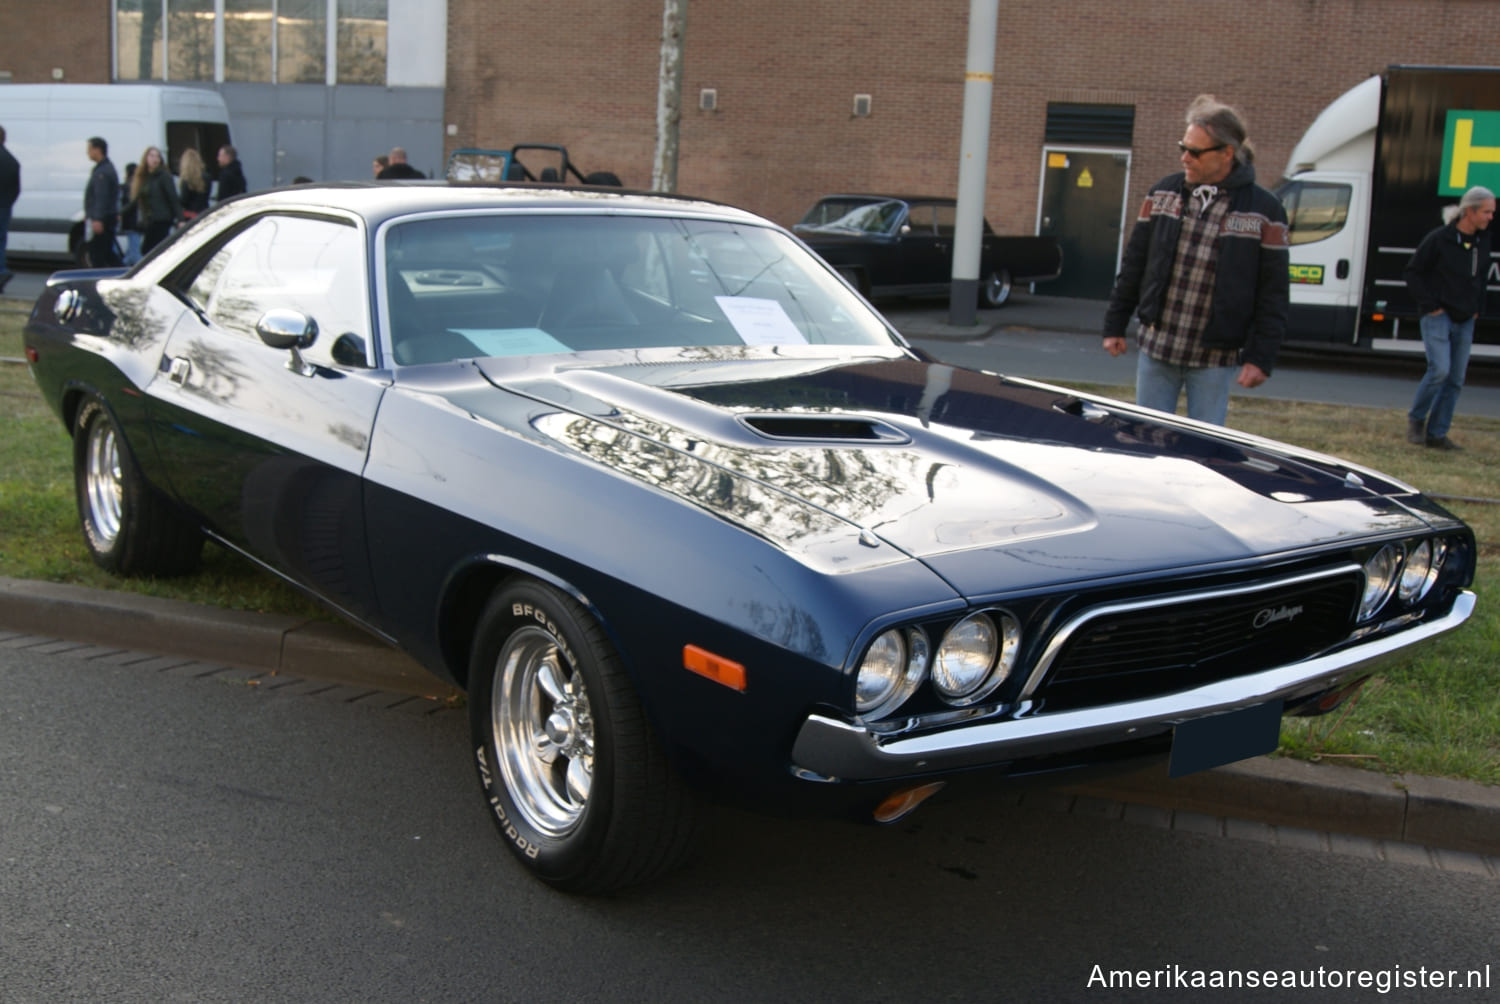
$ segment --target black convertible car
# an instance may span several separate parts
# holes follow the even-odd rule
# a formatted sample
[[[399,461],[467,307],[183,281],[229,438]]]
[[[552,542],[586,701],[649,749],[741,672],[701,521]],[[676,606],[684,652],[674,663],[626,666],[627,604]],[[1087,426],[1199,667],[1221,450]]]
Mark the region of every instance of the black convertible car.
[[[71,436],[82,531],[97,562],[123,575],[190,572],[208,538],[265,566],[468,690],[477,777],[505,843],[541,879],[570,890],[602,890],[653,877],[683,857],[700,795],[779,811],[839,813],[891,822],[940,789],[1160,759],[1176,774],[1272,750],[1282,715],[1330,711],[1386,657],[1455,627],[1471,614],[1475,543],[1469,528],[1410,487],[1328,457],[1068,390],[944,366],[911,349],[833,270],[768,221],[718,204],[600,189],[371,184],[299,187],[226,202],[129,271],[54,275],[26,325],[26,352],[39,387]]]
[[[861,293],[872,298],[942,296],[950,294],[957,220],[957,201],[946,197],[845,194],[822,197],[792,229]],[[1010,301],[1015,285],[1057,278],[1062,270],[1062,250],[1054,236],[1003,236],[994,234],[987,221],[982,221],[977,298],[980,307],[997,308]]]

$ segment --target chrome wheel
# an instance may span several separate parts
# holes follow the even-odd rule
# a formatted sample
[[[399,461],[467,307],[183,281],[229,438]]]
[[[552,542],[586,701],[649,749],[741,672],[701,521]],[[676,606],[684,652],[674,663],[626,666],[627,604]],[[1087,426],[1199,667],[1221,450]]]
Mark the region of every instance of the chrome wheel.
[[[112,423],[102,416],[88,427],[84,476],[85,517],[101,550],[110,549],[118,537],[121,529],[123,501],[123,483],[119,447]]]
[[[1012,278],[1010,272],[1006,269],[998,269],[990,274],[980,287],[980,293],[981,305],[989,307],[998,307],[1004,305],[1010,298],[1012,291]]]
[[[497,660],[490,710],[501,771],[519,812],[540,834],[557,839],[575,830],[586,809],[594,776],[594,723],[587,689],[578,670],[550,631],[528,625],[511,634]]]

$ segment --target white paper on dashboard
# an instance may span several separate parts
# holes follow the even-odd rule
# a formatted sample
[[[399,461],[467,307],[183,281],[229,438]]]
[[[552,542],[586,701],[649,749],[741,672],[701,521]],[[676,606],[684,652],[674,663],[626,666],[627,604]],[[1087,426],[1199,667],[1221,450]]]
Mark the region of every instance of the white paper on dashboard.
[[[748,297],[716,296],[716,301],[746,345],[806,344],[807,340],[790,319],[779,302],[772,299]]]
[[[572,349],[543,330],[535,328],[489,329],[454,329],[449,329],[473,342],[485,356],[493,357],[569,353]]]

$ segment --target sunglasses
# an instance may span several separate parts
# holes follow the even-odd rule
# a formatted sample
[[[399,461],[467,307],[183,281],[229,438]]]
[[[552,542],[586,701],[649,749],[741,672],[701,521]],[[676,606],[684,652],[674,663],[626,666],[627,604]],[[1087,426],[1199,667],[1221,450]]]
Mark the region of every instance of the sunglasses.
[[[1213,146],[1202,148],[1197,148],[1191,147],[1179,141],[1177,145],[1180,151],[1187,154],[1195,159],[1199,158],[1207,153],[1224,149],[1228,144],[1218,144]]]

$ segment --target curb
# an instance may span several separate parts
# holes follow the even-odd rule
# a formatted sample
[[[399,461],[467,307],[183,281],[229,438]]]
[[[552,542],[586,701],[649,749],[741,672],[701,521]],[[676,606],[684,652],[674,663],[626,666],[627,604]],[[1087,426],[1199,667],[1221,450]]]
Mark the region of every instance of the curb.
[[[0,578],[0,628],[220,663],[237,668],[367,686],[399,693],[446,699],[462,692],[438,679],[410,657],[361,630],[345,623],[303,620],[286,616],[227,610],[176,600],[52,583]]]
[[[435,677],[410,657],[360,629],[345,624],[214,608],[182,601],[45,582],[0,578],[0,629],[223,663],[229,666],[442,699],[456,698],[462,692]],[[1167,778],[1164,765],[1059,789],[1068,794],[1205,814],[1500,857],[1500,787],[1437,777],[1380,774],[1350,767],[1262,757],[1176,779]]]

